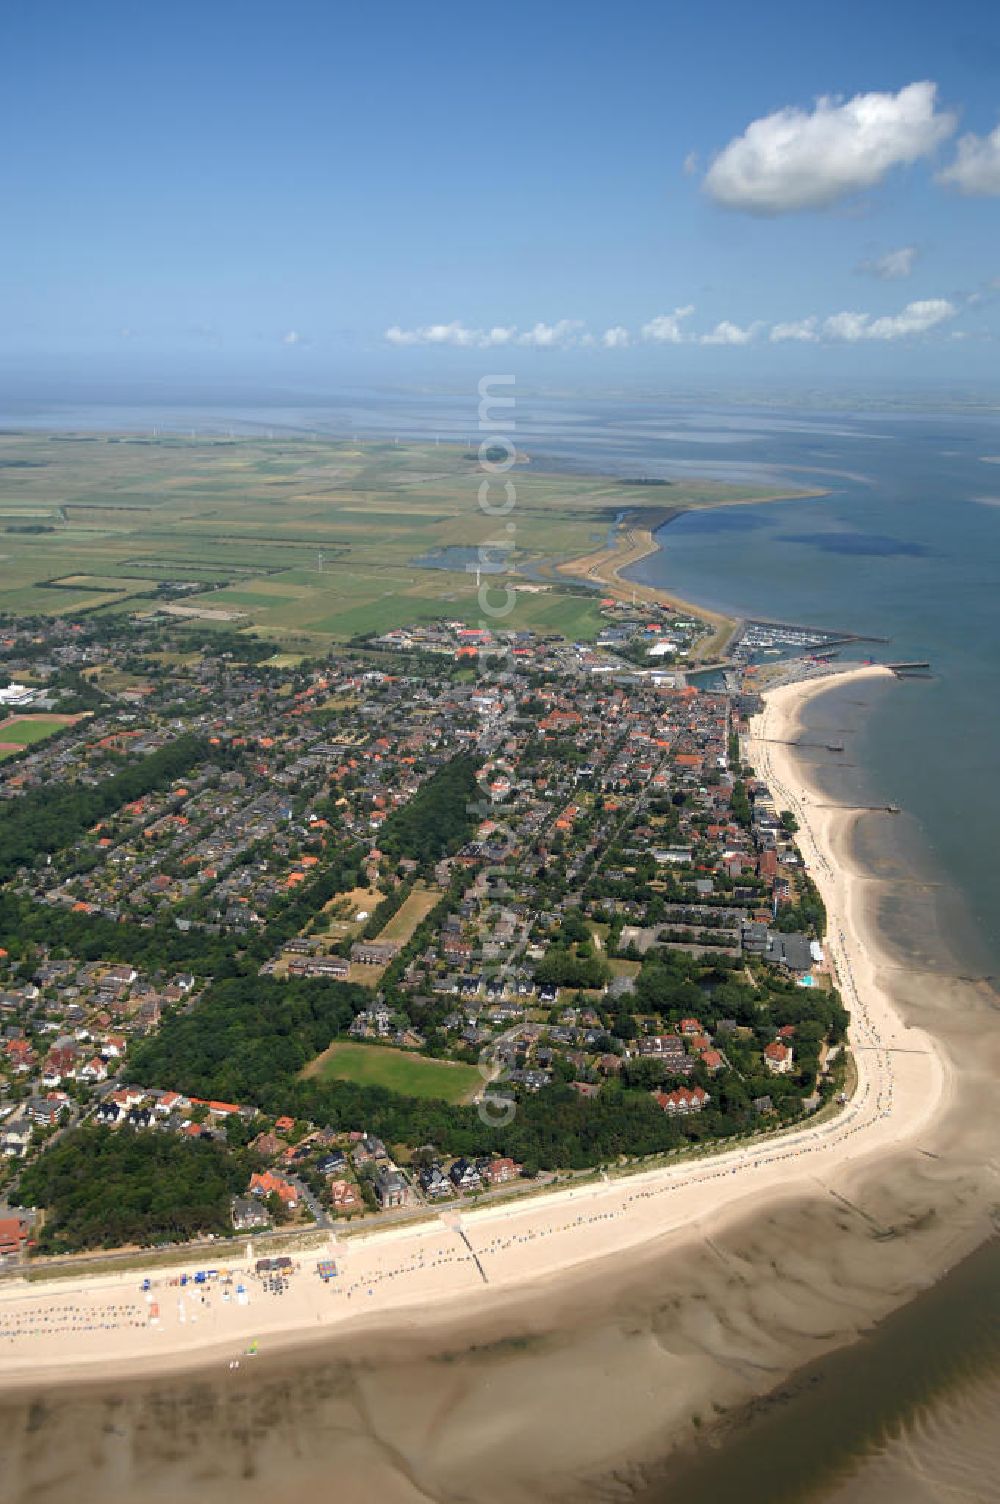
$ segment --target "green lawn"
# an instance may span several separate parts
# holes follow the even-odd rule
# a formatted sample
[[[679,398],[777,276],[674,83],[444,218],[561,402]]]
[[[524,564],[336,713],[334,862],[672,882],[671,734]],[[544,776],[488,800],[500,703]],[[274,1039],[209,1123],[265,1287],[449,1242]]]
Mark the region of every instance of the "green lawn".
[[[26,747],[42,741],[56,732],[65,728],[72,718],[53,718],[19,719],[16,715],[0,720],[0,749],[0,762],[16,755]]]
[[[459,1063],[435,1060],[394,1048],[343,1041],[332,1046],[306,1068],[309,1075],[316,1075],[325,1080],[348,1080],[358,1084],[381,1086],[401,1094],[424,1099],[436,1099],[454,1103],[469,1099],[484,1082],[478,1068]]]
[[[68,723],[66,718],[47,719],[49,718],[27,719],[12,717],[0,723],[0,742],[8,742],[23,746],[38,742],[65,728]]]

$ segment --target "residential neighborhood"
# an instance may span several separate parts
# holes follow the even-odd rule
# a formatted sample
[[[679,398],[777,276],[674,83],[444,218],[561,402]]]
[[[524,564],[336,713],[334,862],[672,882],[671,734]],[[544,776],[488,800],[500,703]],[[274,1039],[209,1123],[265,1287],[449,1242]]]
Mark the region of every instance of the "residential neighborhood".
[[[131,624],[127,634],[50,622],[8,636],[11,669],[54,703],[91,704],[58,734],[0,764],[0,797],[36,816],[25,838],[0,845],[3,898],[21,939],[0,958],[0,1150],[12,1190],[54,1144],[89,1128],[211,1146],[249,1170],[229,1199],[231,1228],[392,1214],[567,1169],[767,1127],[814,1110],[840,1087],[844,1015],[823,957],[823,911],[794,842],[794,821],[741,759],[741,738],[753,698],[696,688],[676,666],[697,624],[671,624],[670,645],[644,662],[669,625],[607,600],[608,629],[593,646],[443,623],[392,632],[295,667],[271,667],[251,641],[224,636],[194,652],[172,617]],[[297,1069],[266,1081],[266,1053],[241,1074],[209,1066],[212,1009],[246,1011],[251,994],[332,1020],[310,1024]],[[459,1127],[511,1115],[511,1130]],[[51,779],[61,779],[61,799],[41,803]],[[391,1153],[378,1136],[386,1119],[395,1126]],[[603,1125],[589,1150],[580,1124]]]

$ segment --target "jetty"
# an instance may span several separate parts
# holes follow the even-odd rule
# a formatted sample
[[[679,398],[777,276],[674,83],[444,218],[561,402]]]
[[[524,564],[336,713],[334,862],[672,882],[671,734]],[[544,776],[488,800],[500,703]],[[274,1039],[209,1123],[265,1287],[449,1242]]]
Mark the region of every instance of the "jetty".
[[[930,677],[930,662],[909,662],[889,663],[885,666],[897,677]]]
[[[771,738],[761,738],[769,744],[785,745],[800,748],[808,748],[837,753],[844,753],[845,747],[842,742],[827,742]]]
[[[886,813],[896,815],[901,813],[901,808],[897,804],[857,805],[849,805],[834,803],[818,803],[812,807],[819,809],[833,809],[856,814],[872,812],[877,813]]]

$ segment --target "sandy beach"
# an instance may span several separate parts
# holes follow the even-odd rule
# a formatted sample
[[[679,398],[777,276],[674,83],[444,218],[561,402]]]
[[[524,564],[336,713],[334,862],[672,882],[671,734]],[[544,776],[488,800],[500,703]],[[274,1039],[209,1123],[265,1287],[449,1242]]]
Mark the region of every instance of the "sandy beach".
[[[521,1205],[447,1212],[427,1225],[342,1238],[301,1261],[285,1292],[271,1295],[254,1275],[252,1251],[230,1270],[233,1283],[178,1284],[179,1277],[196,1273],[192,1261],[149,1271],[150,1288],[143,1292],[141,1270],[32,1285],[17,1280],[0,1288],[0,1381],[9,1386],[45,1376],[47,1383],[99,1373],[111,1360],[119,1373],[161,1373],[206,1362],[236,1362],[252,1343],[267,1353],[353,1329],[478,1313],[510,1296],[558,1280],[588,1265],[620,1260],[631,1250],[678,1248],[753,1212],[756,1218],[803,1194],[841,1196],[863,1165],[921,1143],[947,1106],[954,1073],[934,1038],[903,1021],[863,940],[858,911],[865,898],[849,867],[837,858],[837,838],[851,814],[819,803],[797,778],[789,749],[777,743],[792,738],[802,702],[829,685],[827,678],[774,689],[754,725],[750,758],[783,805],[796,811],[802,854],[823,895],[829,918],[827,950],[851,1014],[850,1036],[859,1082],[851,1101],[832,1117],[723,1153],[533,1198]],[[321,1255],[335,1259],[338,1274],[325,1283],[315,1269]],[[837,676],[839,683],[885,672],[868,666]]]

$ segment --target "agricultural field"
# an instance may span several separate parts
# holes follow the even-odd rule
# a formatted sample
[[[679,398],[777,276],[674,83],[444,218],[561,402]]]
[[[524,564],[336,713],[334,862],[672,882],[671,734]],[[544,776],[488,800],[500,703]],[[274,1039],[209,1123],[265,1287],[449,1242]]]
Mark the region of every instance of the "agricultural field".
[[[362,1085],[375,1085],[409,1096],[457,1103],[470,1100],[483,1085],[483,1077],[477,1068],[460,1063],[433,1059],[390,1047],[339,1041],[307,1066],[302,1074],[328,1080],[346,1080]]]
[[[619,514],[628,509],[638,525],[654,525],[666,507],[716,505],[765,493],[701,483],[644,488],[597,476],[550,473],[524,459],[513,469],[517,503],[503,524],[483,513],[477,499],[483,474],[474,451],[429,444],[358,443],[316,438],[184,438],[177,436],[7,433],[0,439],[0,610],[25,616],[120,612],[150,613],[169,603],[233,617],[240,629],[273,641],[276,655],[309,653],[362,633],[446,617],[478,626],[482,619],[474,568],[481,549],[502,569],[482,576],[494,604],[501,605],[507,585],[515,587],[513,610],[493,623],[588,639],[602,626],[595,593],[557,573],[557,565],[599,549]],[[498,554],[497,537],[512,547]]]

